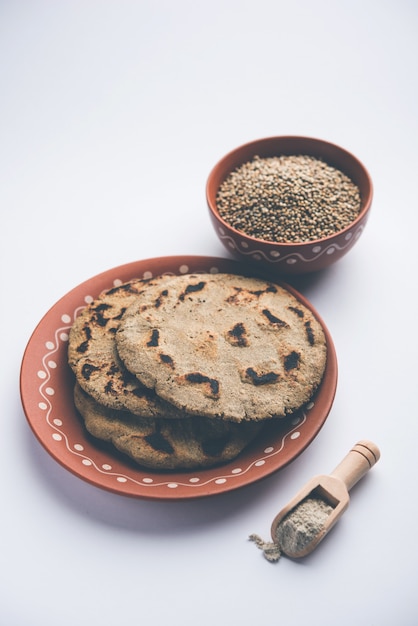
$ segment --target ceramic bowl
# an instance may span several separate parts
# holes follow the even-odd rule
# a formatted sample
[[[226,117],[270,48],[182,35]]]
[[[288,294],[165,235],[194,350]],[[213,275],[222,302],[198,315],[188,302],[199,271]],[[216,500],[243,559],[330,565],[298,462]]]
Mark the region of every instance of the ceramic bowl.
[[[302,274],[322,270],[343,257],[354,245],[361,235],[365,227],[371,206],[373,191],[371,178],[365,167],[354,155],[337,145],[318,139],[300,136],[280,136],[261,139],[242,145],[225,155],[214,167],[208,177],[206,188],[206,197],[212,222],[216,233],[223,245],[236,257],[244,261],[266,266],[278,274]],[[338,169],[348,176],[359,188],[361,197],[361,206],[359,214],[354,221],[342,230],[330,236],[313,241],[297,243],[278,243],[252,237],[232,227],[219,214],[216,201],[218,189],[227,176],[240,165],[251,160],[257,155],[262,158],[275,156],[303,154],[323,159],[327,164]]]

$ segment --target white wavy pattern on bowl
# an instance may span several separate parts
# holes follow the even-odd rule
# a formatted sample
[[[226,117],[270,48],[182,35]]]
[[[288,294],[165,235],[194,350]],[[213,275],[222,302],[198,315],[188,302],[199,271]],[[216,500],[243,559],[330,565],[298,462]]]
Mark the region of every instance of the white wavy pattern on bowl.
[[[226,246],[242,255],[249,256],[257,260],[265,259],[268,263],[293,265],[297,263],[311,263],[324,255],[331,255],[337,250],[342,251],[354,244],[361,234],[364,229],[364,224],[360,224],[358,227],[347,232],[344,237],[344,244],[340,245],[335,242],[326,246],[321,246],[314,243],[311,249],[312,256],[308,257],[300,253],[290,253],[286,255],[282,255],[279,251],[272,251],[268,256],[262,249],[250,249],[248,243],[234,238],[227,234],[222,227],[218,227],[219,237]]]
[[[244,467],[239,466],[239,457],[235,467],[227,473],[222,472],[222,467],[218,468],[220,473],[203,480],[199,477],[199,472],[189,474],[185,473],[183,480],[159,480],[154,472],[144,469],[142,478],[138,479],[138,473],[143,468],[138,468],[135,475],[113,471],[110,456],[109,463],[101,464],[96,461],[91,453],[87,454],[82,440],[71,444],[65,430],[65,424],[62,418],[55,415],[53,400],[56,391],[53,385],[54,371],[57,367],[57,362],[53,357],[66,348],[72,321],[84,307],[78,307],[74,312],[73,317],[67,314],[61,315],[61,319],[65,324],[54,331],[54,341],[47,341],[45,345],[47,351],[42,358],[42,366],[37,373],[38,377],[41,381],[38,388],[40,399],[37,406],[45,415],[45,419],[51,430],[51,437],[56,445],[64,444],[69,453],[79,460],[83,466],[92,468],[99,473],[114,477],[115,485],[130,482],[147,488],[164,487],[174,489],[179,486],[194,489],[202,488],[211,483],[218,485],[223,485],[236,477],[241,476],[262,467],[271,459],[283,452],[287,442],[298,438],[302,427],[306,423],[307,413],[315,405],[312,401],[305,408],[298,413],[289,425],[289,430],[284,433],[279,443],[265,447],[262,456],[250,462]],[[120,280],[115,280],[114,285],[121,284]],[[88,296],[85,301],[91,301],[92,297]]]

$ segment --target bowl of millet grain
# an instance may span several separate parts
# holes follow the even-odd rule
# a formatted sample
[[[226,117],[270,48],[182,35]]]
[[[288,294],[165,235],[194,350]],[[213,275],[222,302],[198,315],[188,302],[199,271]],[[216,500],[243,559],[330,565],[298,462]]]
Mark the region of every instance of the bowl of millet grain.
[[[213,168],[207,180],[206,197],[212,222],[216,233],[223,245],[235,256],[244,261],[266,267],[278,274],[284,275],[309,273],[324,269],[345,255],[354,245],[364,230],[372,202],[373,188],[370,176],[363,164],[353,154],[338,146],[319,139],[300,136],[280,136],[261,139],[243,145],[226,154]]]

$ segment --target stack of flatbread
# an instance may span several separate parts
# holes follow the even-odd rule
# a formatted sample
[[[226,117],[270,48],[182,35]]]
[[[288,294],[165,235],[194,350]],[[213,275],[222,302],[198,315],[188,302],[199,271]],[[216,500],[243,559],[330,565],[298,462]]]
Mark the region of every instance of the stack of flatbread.
[[[297,410],[310,400],[323,379],[327,352],[325,336],[321,325],[310,310],[285,288],[265,280],[224,273],[210,274],[163,275],[149,280],[136,279],[104,292],[82,311],[70,330],[68,359],[75,376],[74,401],[87,429],[94,437],[108,442],[144,467],[169,470],[211,467],[233,459],[254,440],[267,420],[283,418]]]

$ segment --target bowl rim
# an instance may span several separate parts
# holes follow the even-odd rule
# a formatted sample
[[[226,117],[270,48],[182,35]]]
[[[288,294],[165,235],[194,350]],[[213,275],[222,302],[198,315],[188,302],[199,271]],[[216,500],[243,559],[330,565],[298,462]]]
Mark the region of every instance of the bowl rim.
[[[373,183],[369,171],[359,159],[353,153],[337,144],[326,140],[314,137],[301,135],[278,135],[256,139],[240,145],[223,155],[212,168],[207,178],[205,191],[207,204],[210,212],[216,220],[220,222],[226,229],[238,236],[252,242],[277,248],[282,247],[289,250],[300,247],[329,243],[342,236],[362,222],[370,211],[373,198]],[[367,192],[362,200],[362,207],[357,217],[344,228],[326,237],[308,241],[294,242],[271,241],[255,237],[237,229],[224,220],[219,214],[216,204],[216,195],[212,195],[213,180],[224,168],[226,163],[235,156],[252,148],[272,144],[277,141],[284,142],[311,142],[313,146],[324,147],[345,156],[362,174],[366,183]],[[297,153],[286,151],[288,155]],[[246,158],[242,163],[249,162]],[[228,170],[229,174],[235,168]]]

